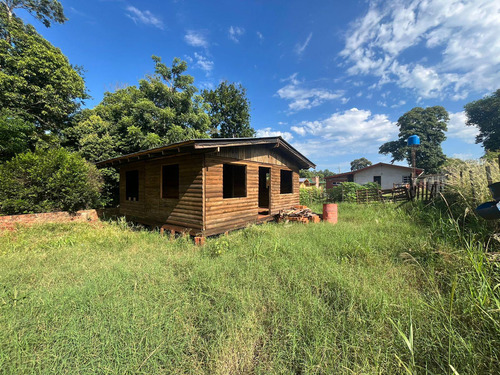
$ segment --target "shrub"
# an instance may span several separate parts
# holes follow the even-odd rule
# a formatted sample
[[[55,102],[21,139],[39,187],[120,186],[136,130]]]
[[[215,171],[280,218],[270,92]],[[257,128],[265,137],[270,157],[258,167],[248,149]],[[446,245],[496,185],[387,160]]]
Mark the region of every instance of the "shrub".
[[[344,182],[339,185],[327,190],[327,201],[332,202],[339,202],[343,201],[348,202],[356,202],[356,191],[364,188],[363,186],[357,183],[353,182]]]
[[[0,166],[0,212],[4,214],[13,214],[34,213],[56,211],[67,211],[74,212],[80,209],[100,206],[100,190],[102,186],[102,180],[99,172],[94,165],[87,162],[78,154],[70,152],[62,148],[47,150],[38,150],[34,152],[27,152],[16,156],[11,160]]]
[[[326,196],[325,191],[321,188],[313,187],[310,187],[306,188],[301,188],[300,191],[300,204],[305,205],[310,205],[315,203],[319,203],[321,204],[326,202]]]

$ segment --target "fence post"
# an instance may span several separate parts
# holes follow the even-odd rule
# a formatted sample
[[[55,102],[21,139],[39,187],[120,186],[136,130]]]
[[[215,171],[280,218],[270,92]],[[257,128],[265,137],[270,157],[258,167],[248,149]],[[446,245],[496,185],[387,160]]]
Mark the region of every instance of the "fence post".
[[[473,180],[473,174],[472,170],[469,170],[470,183],[471,187],[472,197],[474,207],[475,206],[477,205],[477,202],[475,190]]]
[[[486,173],[487,181],[488,185],[494,184],[493,183],[491,172],[491,169],[489,165],[486,165],[485,170],[486,168]]]

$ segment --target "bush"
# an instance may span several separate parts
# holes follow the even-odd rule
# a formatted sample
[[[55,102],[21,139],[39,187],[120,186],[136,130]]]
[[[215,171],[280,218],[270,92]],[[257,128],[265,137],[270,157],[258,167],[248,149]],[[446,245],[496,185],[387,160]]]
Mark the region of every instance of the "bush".
[[[16,214],[58,211],[67,211],[74,212],[78,210],[101,205],[100,192],[102,185],[101,175],[94,165],[87,162],[78,154],[69,152],[63,148],[48,150],[40,150],[17,155],[11,160],[0,166],[0,213],[7,214]]]
[[[309,187],[307,188],[301,188],[300,191],[300,203],[301,205],[305,205],[307,206],[312,204],[317,203],[321,204],[326,202],[326,195],[323,189],[321,188],[313,187]]]
[[[344,182],[339,185],[327,190],[327,202],[341,202],[343,201],[348,202],[356,202],[356,191],[365,188],[361,185],[353,182]]]
[[[364,185],[359,184],[354,182],[344,182],[337,186],[326,190],[325,198],[327,202],[356,202],[357,197],[356,192],[357,190],[372,189],[380,189],[380,186],[376,183],[371,182]]]

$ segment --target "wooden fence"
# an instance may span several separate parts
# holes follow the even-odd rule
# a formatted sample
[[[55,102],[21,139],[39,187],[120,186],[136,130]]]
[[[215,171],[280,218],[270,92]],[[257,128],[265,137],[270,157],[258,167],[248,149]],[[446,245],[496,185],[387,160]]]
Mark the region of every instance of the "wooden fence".
[[[434,199],[444,190],[445,186],[444,182],[440,181],[431,182],[427,181],[419,181],[414,186],[406,185],[398,186],[391,189],[386,189],[382,190],[378,189],[361,189],[356,191],[356,202],[362,204],[376,202],[385,202],[389,201],[396,202],[404,202],[413,200],[430,201]]]

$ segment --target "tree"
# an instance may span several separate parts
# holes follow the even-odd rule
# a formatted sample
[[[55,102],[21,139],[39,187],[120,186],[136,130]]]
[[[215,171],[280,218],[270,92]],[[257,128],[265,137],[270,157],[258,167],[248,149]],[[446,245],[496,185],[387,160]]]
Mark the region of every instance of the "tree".
[[[302,169],[300,170],[299,171],[299,176],[302,178],[313,178],[317,176],[319,176],[321,180],[327,177],[335,175],[335,173],[328,170],[329,169],[315,171],[317,170],[310,170]]]
[[[351,166],[351,171],[355,171],[369,166],[372,165],[372,162],[367,159],[363,157],[361,158],[353,160],[350,164]]]
[[[0,29],[8,29],[11,40],[10,44],[5,38],[0,39],[0,108],[8,109],[11,114],[35,126],[38,137],[43,138],[54,134],[58,135],[62,129],[68,125],[71,116],[79,107],[83,99],[87,98],[84,81],[79,68],[73,67],[59,49],[53,46],[35,31],[31,25],[24,25],[20,19],[14,18],[7,26],[5,12],[0,12]],[[41,0],[33,3],[45,3]]]
[[[466,124],[470,126],[477,126],[480,132],[476,138],[476,143],[481,143],[486,151],[495,151],[500,150],[500,89],[491,95],[479,100],[466,104],[465,109],[467,120]]]
[[[0,11],[5,12],[9,21],[16,17],[14,13],[14,9],[21,9],[25,10],[37,19],[43,23],[45,27],[50,27],[51,21],[59,23],[64,23],[67,19],[64,14],[62,4],[56,0],[2,0],[0,3]]]
[[[409,111],[399,118],[397,124],[400,130],[398,136],[398,140],[388,142],[380,146],[379,152],[382,154],[392,154],[392,162],[406,159],[411,166],[411,160],[410,149],[407,145],[407,140],[410,135],[419,135],[421,142],[416,155],[416,166],[423,169],[428,173],[437,173],[446,160],[446,157],[442,151],[441,144],[446,138],[444,133],[447,129],[447,122],[450,120],[447,112],[442,106],[435,106],[426,108],[416,107]]]
[[[206,138],[210,122],[207,112],[208,108],[201,96],[196,94],[193,77],[183,74],[187,68],[187,64],[179,59],[174,59],[171,67],[165,66],[159,57],[153,56],[155,64],[155,73],[140,80],[138,86],[129,86],[104,95],[102,102],[94,108],[83,110],[74,117],[73,125],[64,131],[64,145],[73,150],[78,151],[88,160],[94,162],[167,144],[195,138]],[[118,185],[118,175],[114,169],[101,169],[105,182],[103,194],[108,201],[116,200]]]
[[[184,140],[207,137],[210,120],[206,112],[207,108],[200,95],[195,95],[197,90],[193,83],[193,77],[181,74],[187,69],[186,63],[176,58],[170,68],[163,64],[159,57],[153,56],[155,64],[155,73],[140,80],[138,86],[129,86],[111,93],[107,91],[101,103],[91,110],[84,110],[75,117],[74,125],[65,131],[65,144],[81,152],[88,160],[95,161]]]
[[[14,9],[22,9],[26,11],[43,23],[45,27],[50,27],[51,21],[59,23],[63,23],[67,20],[64,14],[62,5],[56,0],[0,0],[0,17],[3,21],[0,24],[0,37],[10,44],[12,40],[11,35],[11,25],[17,23],[23,23],[15,14]]]
[[[243,137],[251,137],[255,136],[255,131],[250,125],[250,105],[246,95],[246,89],[240,85],[236,85],[223,80],[215,90],[203,90],[202,95],[206,103],[210,104],[209,116],[211,120],[210,131],[213,138],[220,137],[224,138]]]

